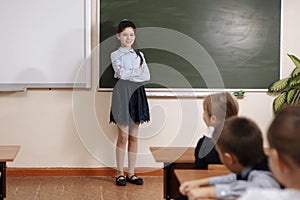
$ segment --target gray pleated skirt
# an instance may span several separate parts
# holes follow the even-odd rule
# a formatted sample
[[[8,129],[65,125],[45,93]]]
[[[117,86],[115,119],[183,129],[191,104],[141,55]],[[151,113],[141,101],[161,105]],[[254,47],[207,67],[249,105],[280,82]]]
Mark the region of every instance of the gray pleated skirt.
[[[132,124],[148,122],[150,119],[149,108],[146,94],[144,86],[142,83],[134,82],[126,80],[119,79],[115,86],[113,90],[112,98],[112,102],[110,116],[110,122],[121,124],[126,124],[130,125]]]

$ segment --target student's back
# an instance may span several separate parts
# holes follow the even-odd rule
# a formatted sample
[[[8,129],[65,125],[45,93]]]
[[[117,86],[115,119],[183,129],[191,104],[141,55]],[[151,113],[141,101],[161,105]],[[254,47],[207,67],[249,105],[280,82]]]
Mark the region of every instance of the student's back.
[[[198,169],[208,169],[208,165],[211,164],[222,164],[222,163],[216,150],[215,149],[214,145],[215,145],[211,138],[207,137],[208,136],[203,136],[198,142],[196,147],[195,150],[195,168]]]
[[[212,134],[216,125],[220,123],[224,123],[225,119],[234,116],[238,114],[239,107],[236,98],[228,92],[218,93],[206,96],[203,102],[203,119],[208,128],[207,132],[206,132],[202,138],[200,138],[195,149],[194,155],[195,157],[195,163],[194,167],[197,169],[207,169],[209,164],[222,164],[219,158],[217,151],[215,150],[214,143],[211,138],[212,138]]]
[[[250,200],[254,199],[267,200],[278,200],[287,199],[289,200],[300,199],[300,147],[299,149],[300,141],[300,106],[291,106],[284,109],[277,114],[274,119],[269,128],[267,136],[270,147],[269,150],[269,159],[270,167],[274,175],[287,189],[282,190],[270,189],[266,190],[256,189],[249,189],[239,200]]]

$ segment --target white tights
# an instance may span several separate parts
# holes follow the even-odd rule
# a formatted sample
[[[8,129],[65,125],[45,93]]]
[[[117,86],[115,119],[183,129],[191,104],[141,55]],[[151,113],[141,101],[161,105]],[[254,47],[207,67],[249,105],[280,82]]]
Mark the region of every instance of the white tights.
[[[123,168],[126,149],[127,142],[128,140],[128,177],[130,177],[135,174],[134,173],[137,155],[138,141],[137,136],[138,134],[139,124],[130,125],[122,125],[118,124],[118,136],[116,152],[117,173],[117,176],[124,175],[124,171]]]

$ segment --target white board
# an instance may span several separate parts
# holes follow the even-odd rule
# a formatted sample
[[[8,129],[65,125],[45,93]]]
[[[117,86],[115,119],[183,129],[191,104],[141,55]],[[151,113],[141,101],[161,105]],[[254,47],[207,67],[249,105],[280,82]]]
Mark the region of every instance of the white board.
[[[90,87],[90,68],[85,65],[85,69],[81,69],[81,75],[76,78],[78,71],[89,55],[91,51],[91,28],[90,17],[91,4],[89,0],[0,0],[0,24],[1,28],[0,35],[0,83],[1,87],[20,86],[30,88],[73,88],[76,81],[76,87],[81,87],[86,88]]]

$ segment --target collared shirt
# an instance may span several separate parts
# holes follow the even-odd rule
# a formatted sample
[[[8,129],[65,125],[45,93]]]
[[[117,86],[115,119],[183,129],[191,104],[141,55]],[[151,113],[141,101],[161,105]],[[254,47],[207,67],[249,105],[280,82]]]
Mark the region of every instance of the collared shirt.
[[[292,189],[286,189],[282,190],[276,189],[260,189],[256,188],[254,189],[250,189],[245,192],[239,199],[240,200],[251,200],[255,199],[264,200],[295,200],[300,199],[300,190]]]
[[[111,53],[111,60],[114,71],[115,72],[114,77],[117,78],[125,80],[129,80],[135,82],[141,82],[150,80],[150,74],[146,61],[142,52],[140,52],[141,55],[143,59],[143,63],[144,64],[140,65],[141,61],[140,58],[133,49],[129,50],[125,48],[120,47],[119,49]]]
[[[280,186],[279,184],[273,177],[271,172],[267,171],[257,170],[253,170],[249,172],[249,168],[244,168],[244,169],[241,173],[242,177],[246,175],[248,175],[247,180],[237,180],[237,174],[233,173],[231,173],[228,175],[222,176],[218,176],[209,178],[209,184],[215,186],[216,196],[217,198],[226,199],[233,199],[238,196],[242,195],[246,190],[246,189],[253,188],[278,188],[279,190]]]
[[[213,133],[215,129],[214,127],[210,126],[207,128],[207,131],[204,135],[209,138],[212,138]]]

